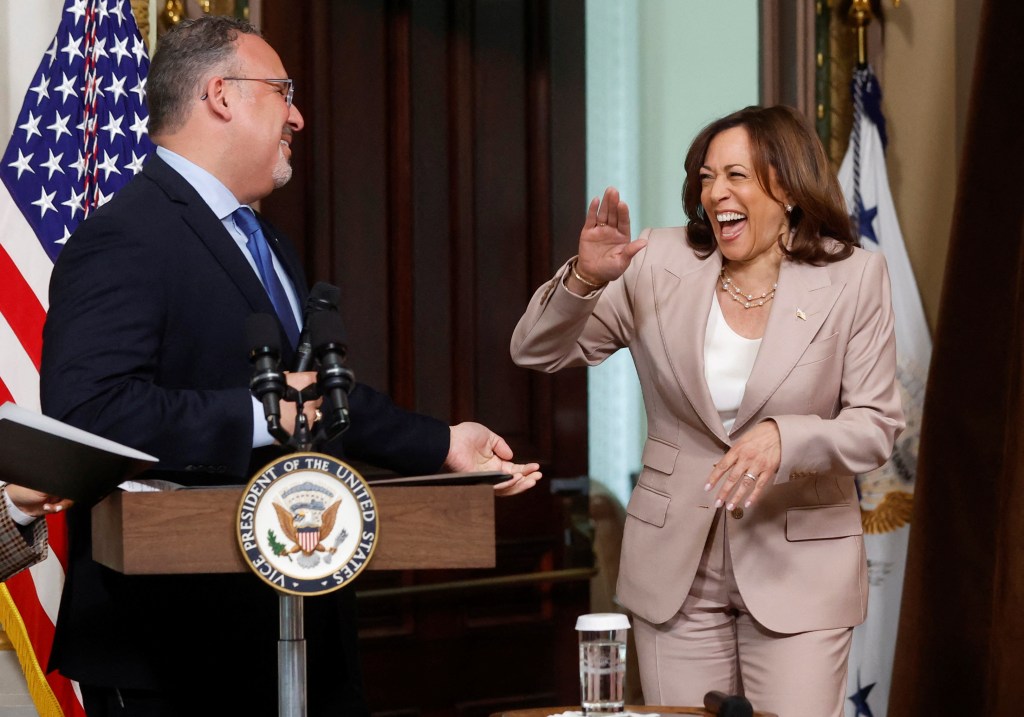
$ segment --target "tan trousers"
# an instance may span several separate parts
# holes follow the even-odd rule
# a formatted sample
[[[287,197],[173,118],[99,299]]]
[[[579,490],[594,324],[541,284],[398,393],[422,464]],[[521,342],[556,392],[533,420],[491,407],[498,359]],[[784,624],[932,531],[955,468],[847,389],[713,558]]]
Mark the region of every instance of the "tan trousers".
[[[645,703],[652,705],[701,706],[705,694],[712,690],[744,695],[756,710],[773,712],[782,717],[842,717],[852,628],[831,629],[793,634],[774,633],[758,623],[748,612],[736,584],[729,553],[724,515],[720,509],[713,525],[693,585],[679,612],[666,623],[654,625],[634,615],[634,633]]]

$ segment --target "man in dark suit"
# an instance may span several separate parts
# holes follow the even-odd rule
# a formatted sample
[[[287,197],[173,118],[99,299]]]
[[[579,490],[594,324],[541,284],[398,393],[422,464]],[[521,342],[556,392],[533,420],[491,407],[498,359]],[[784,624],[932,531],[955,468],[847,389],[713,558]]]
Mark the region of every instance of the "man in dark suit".
[[[159,149],[138,177],[79,227],[62,252],[53,272],[41,372],[44,413],[160,457],[160,476],[191,485],[241,483],[278,451],[268,433],[258,403],[251,397],[244,320],[254,312],[279,316],[283,363],[289,367],[308,287],[295,249],[247,206],[289,180],[292,136],[304,126],[280,58],[250,25],[232,19],[208,17],[181,26],[163,37],[148,74],[149,132]],[[87,712],[92,715],[275,714],[277,597],[252,576],[124,576],[91,561],[89,510],[84,506],[70,512],[70,563],[50,665],[82,684]],[[531,487],[539,476],[536,464],[514,464],[506,442],[478,423],[450,426],[431,418],[406,412],[369,387],[357,384],[350,394],[351,428],[328,451],[411,474],[453,470],[501,470],[515,476],[496,490],[509,494]],[[306,600],[310,715],[367,712],[360,693],[351,590]],[[288,384],[300,388],[315,379],[312,373],[290,373]],[[295,410],[284,403],[281,416],[286,428],[294,426]]]

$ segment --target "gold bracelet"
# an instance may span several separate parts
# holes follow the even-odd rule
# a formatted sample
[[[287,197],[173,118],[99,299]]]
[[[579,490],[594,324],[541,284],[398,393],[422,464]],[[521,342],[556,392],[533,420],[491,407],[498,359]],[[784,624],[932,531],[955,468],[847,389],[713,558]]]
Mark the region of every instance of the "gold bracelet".
[[[571,266],[572,273],[576,279],[585,285],[593,289],[601,288],[604,284],[600,283],[594,283],[584,278],[577,272],[576,267],[578,263],[578,257]]]

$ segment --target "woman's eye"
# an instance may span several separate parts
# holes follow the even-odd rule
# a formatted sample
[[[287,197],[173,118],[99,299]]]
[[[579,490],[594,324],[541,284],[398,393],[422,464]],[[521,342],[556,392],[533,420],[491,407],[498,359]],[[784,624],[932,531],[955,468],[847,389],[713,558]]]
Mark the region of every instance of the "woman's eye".
[[[699,175],[699,179],[702,184],[708,183],[712,180],[712,176],[709,174],[703,173]]]
[[[746,178],[746,175],[743,173],[738,171],[737,171],[730,172],[730,177],[733,178]]]

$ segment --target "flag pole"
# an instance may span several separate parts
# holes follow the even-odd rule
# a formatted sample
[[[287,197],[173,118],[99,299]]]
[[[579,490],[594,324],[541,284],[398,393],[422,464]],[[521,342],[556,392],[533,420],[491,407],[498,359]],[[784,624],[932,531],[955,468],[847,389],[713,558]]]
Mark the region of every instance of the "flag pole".
[[[897,378],[908,425],[897,441],[891,458],[877,470],[855,476],[860,498],[869,589],[868,610],[865,621],[853,630],[846,690],[847,713],[861,717],[893,717],[888,707],[892,684],[896,636],[901,607],[918,453],[917,449],[931,343],[926,320],[896,214],[885,167],[886,122],[881,107],[881,89],[868,58],[868,31],[878,31],[870,23],[876,18],[882,22],[881,0],[853,0],[846,18],[850,26],[857,31],[857,62],[852,74],[853,118],[848,148],[838,174],[855,229],[864,248],[884,253],[891,279],[897,350]]]

